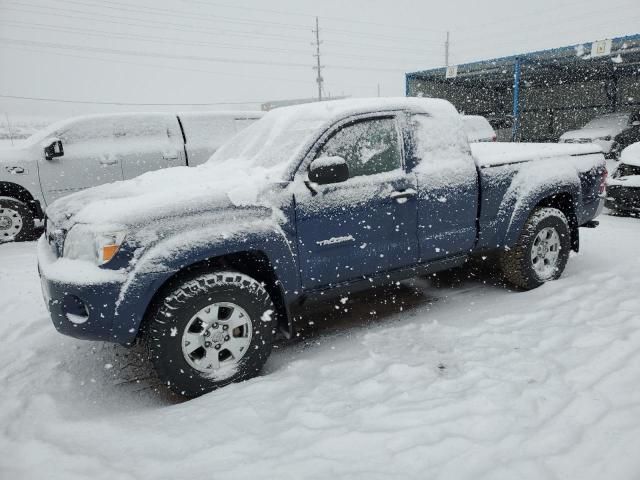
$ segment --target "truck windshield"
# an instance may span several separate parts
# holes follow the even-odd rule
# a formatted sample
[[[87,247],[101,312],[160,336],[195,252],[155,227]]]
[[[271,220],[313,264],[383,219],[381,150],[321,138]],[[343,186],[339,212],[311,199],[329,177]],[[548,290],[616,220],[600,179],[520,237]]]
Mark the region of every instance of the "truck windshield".
[[[49,125],[41,130],[36,132],[24,140],[24,146],[31,146],[43,141],[48,138],[55,137],[57,132],[69,124],[68,120],[64,120]]]
[[[287,112],[273,111],[241,132],[223,146],[209,159],[209,163],[213,164],[231,161],[237,164],[239,169],[248,169],[259,167],[272,170],[275,176],[285,179],[293,162],[314,139],[314,133],[325,122],[321,119],[301,118],[297,115],[287,115]]]

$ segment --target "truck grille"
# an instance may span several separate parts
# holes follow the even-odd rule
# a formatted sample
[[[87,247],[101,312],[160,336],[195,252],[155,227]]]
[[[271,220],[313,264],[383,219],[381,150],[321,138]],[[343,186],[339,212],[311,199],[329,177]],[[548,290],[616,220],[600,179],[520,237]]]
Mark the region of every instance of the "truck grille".
[[[576,139],[566,139],[565,138],[564,143],[574,143],[581,144],[592,143],[592,140],[587,138],[578,138]]]

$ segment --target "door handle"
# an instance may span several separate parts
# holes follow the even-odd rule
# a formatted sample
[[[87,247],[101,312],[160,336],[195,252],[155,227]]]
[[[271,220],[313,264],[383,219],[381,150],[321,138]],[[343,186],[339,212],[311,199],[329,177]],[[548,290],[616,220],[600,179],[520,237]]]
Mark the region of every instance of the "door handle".
[[[107,166],[114,165],[118,163],[118,160],[116,159],[102,159],[99,161],[101,165]]]
[[[172,154],[174,155],[168,154],[170,155],[163,155],[163,159],[170,161],[173,161],[178,160],[178,155],[176,154]]]
[[[412,188],[409,188],[402,191],[394,191],[390,193],[389,197],[396,200],[399,203],[404,203],[408,200],[407,199],[416,195],[416,190]]]

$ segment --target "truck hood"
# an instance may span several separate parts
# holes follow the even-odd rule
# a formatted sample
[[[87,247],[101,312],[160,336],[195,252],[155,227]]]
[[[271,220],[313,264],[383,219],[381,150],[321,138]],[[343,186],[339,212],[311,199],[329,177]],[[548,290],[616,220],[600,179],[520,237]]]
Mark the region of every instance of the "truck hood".
[[[619,134],[623,130],[620,128],[608,127],[606,128],[587,128],[569,131],[561,135],[560,140],[564,140],[587,139],[592,140],[609,136],[614,137]]]
[[[265,193],[274,182],[267,170],[258,168],[248,171],[240,169],[231,162],[222,165],[209,163],[196,167],[179,167],[150,172],[130,180],[112,183],[85,190],[57,200],[47,208],[47,218],[59,229],[68,230],[76,223],[90,224],[104,226],[134,226],[202,213],[247,207],[266,207],[271,211],[271,205],[263,198]]]
[[[13,164],[17,164],[20,162],[31,160],[34,160],[30,150],[26,148],[16,145],[17,146],[0,147],[0,164],[4,166],[8,163]]]

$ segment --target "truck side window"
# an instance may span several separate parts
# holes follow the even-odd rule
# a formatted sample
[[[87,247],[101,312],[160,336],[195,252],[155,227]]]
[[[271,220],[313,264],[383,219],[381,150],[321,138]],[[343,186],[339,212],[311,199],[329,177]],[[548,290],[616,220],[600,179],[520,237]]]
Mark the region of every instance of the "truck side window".
[[[110,119],[103,119],[87,118],[79,120],[57,135],[63,142],[65,146],[79,144],[101,140],[112,140],[114,135],[114,122]]]
[[[322,148],[317,157],[324,156],[339,156],[345,159],[349,167],[350,177],[376,174],[391,171],[402,167],[402,155],[395,120],[391,118],[384,118],[362,121],[346,126],[333,135]]]
[[[118,120],[115,129],[115,136],[120,139],[130,141],[148,139],[166,140],[168,138],[177,137],[178,133],[174,131],[170,122],[171,119],[164,115],[139,115],[125,116]]]

